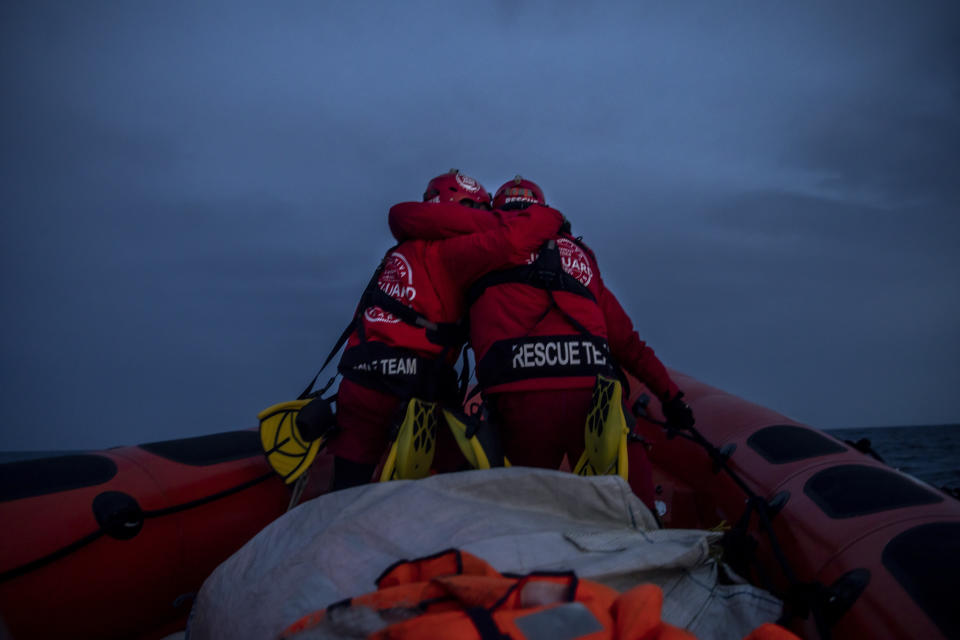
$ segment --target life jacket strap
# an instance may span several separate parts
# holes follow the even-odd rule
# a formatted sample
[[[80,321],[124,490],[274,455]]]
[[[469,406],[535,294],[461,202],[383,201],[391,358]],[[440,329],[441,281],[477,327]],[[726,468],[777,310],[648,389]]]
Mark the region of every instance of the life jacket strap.
[[[463,612],[470,620],[477,632],[481,640],[510,640],[511,636],[502,633],[496,624],[491,613],[482,607],[466,607]]]
[[[386,256],[398,245],[394,245],[385,255],[375,270],[363,292],[358,306],[349,322],[328,354],[320,368],[311,381],[297,399],[304,399],[311,395],[312,389],[321,373],[325,369],[347,341],[355,328],[359,333],[362,341],[365,341],[363,326],[359,320],[365,310],[364,301],[371,287],[375,287],[386,263]],[[325,389],[329,387],[333,382],[332,378]]]
[[[395,316],[408,325],[426,329],[427,339],[436,344],[451,347],[457,347],[466,341],[466,332],[463,323],[458,322],[440,323],[429,320],[426,316],[407,306],[384,292],[374,284],[372,289],[367,292],[364,297],[361,314],[368,308],[376,306]]]
[[[590,290],[578,280],[563,270],[559,250],[555,239],[551,239],[542,246],[536,259],[529,264],[489,273],[478,279],[467,291],[466,300],[468,307],[473,305],[489,287],[510,283],[520,283],[548,291],[563,291],[584,297],[596,303],[596,298]]]

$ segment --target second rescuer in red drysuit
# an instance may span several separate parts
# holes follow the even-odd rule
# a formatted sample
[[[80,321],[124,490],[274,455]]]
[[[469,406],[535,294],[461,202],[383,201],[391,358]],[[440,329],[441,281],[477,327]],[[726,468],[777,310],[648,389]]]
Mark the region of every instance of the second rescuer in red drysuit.
[[[662,363],[639,336],[615,296],[604,286],[594,253],[567,229],[528,257],[524,266],[485,275],[468,289],[470,339],[477,358],[477,374],[480,386],[502,428],[504,452],[513,464],[557,469],[566,453],[572,466],[584,449],[584,422],[591,405],[594,382],[598,375],[615,376],[618,365],[646,384],[662,402],[665,414],[676,425],[693,425],[693,415]],[[546,204],[541,190],[535,183],[518,177],[499,188],[494,199],[494,214],[472,210],[467,216],[453,217],[440,207],[432,209],[416,203],[404,203],[391,208],[390,227],[398,241],[413,238],[440,238],[483,231],[532,207]],[[649,465],[641,446],[629,446],[631,487],[650,507],[653,502]]]
[[[362,298],[356,312],[355,325],[338,368],[344,378],[338,390],[336,419],[339,432],[328,445],[335,457],[334,490],[368,482],[388,443],[389,431],[405,401],[413,397],[457,403],[455,374],[452,366],[465,338],[457,323],[464,311],[463,294],[467,285],[486,272],[521,262],[547,238],[555,234],[562,221],[561,213],[546,207],[534,207],[520,215],[488,226],[476,233],[439,240],[407,240],[388,251]],[[430,180],[421,207],[442,209],[441,217],[469,215],[475,207],[489,207],[490,196],[477,181],[454,170]]]

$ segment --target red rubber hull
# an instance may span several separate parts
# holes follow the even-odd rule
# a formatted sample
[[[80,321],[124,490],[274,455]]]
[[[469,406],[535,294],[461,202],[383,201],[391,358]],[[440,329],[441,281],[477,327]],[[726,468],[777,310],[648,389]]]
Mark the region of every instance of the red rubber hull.
[[[126,447],[62,458],[2,464],[5,482],[42,494],[20,496],[6,492],[0,506],[0,614],[13,638],[96,638],[159,637],[184,627],[193,597],[206,577],[219,564],[286,509],[292,492],[270,469],[262,455],[255,432],[235,432],[166,443],[154,448]],[[330,460],[322,455],[316,462],[304,498],[319,494],[318,487],[328,486]],[[181,462],[163,455],[189,449],[202,440],[213,462],[190,457]],[[112,515],[121,539],[105,532],[104,518]],[[133,501],[142,512],[117,510]],[[86,466],[94,471],[86,476],[78,471]],[[79,481],[93,485],[68,488]],[[103,494],[111,498],[102,506]]]
[[[717,449],[733,449],[727,463],[754,493],[769,502],[784,502],[771,520],[775,536],[798,581],[833,586],[842,576],[867,578],[866,586],[848,607],[827,612],[833,638],[941,638],[955,635],[960,619],[937,593],[936,581],[957,594],[958,577],[946,575],[946,569],[960,566],[960,501],[893,469],[822,432],[672,371],[695,413],[698,429]],[[640,419],[635,430],[647,440],[659,499],[667,509],[661,520],[669,527],[705,529],[738,523],[746,510],[746,494],[725,472],[715,472],[715,465],[701,446],[681,437],[668,438],[663,428],[651,421],[664,419],[654,399],[648,408],[649,420]],[[776,558],[773,546],[761,530],[758,515],[751,516],[749,534],[758,543],[756,554],[762,568],[750,571],[751,581],[762,584],[764,573],[780,593],[787,593],[790,583]],[[793,619],[793,629],[804,637],[819,638],[812,615]],[[642,394],[653,395],[633,380],[630,407]]]
[[[255,442],[239,447],[227,446],[226,459],[217,461],[175,460],[165,445],[113,449],[92,454],[114,469],[88,486],[49,490],[37,495],[0,497],[0,612],[14,638],[75,637],[88,638],[159,637],[183,627],[193,596],[211,570],[285,510],[291,493],[270,471]],[[866,576],[854,594],[826,613],[833,638],[925,638],[960,637],[956,608],[937,595],[937,588],[956,594],[960,560],[960,503],[821,432],[672,371],[694,409],[699,431],[714,445],[731,453],[726,463],[755,495],[780,507],[770,519],[777,542],[797,582],[832,589],[849,585],[848,578]],[[746,494],[727,474],[717,471],[703,447],[680,437],[671,438],[652,420],[663,420],[655,399],[648,408],[650,420],[640,419],[635,430],[646,439],[665,527],[705,529],[739,522],[745,512]],[[756,542],[756,565],[743,571],[753,582],[788,595],[790,583],[756,515],[751,517],[745,534]],[[102,515],[125,505],[114,493],[132,498],[142,513],[140,529],[126,540],[108,536]],[[319,494],[330,482],[332,459],[322,453],[315,462],[304,499]],[[819,638],[811,615],[793,617],[791,627],[803,637]],[[630,406],[648,390],[632,380]],[[181,441],[188,454],[197,442],[227,434]],[[113,495],[106,510],[94,503],[105,494]],[[75,548],[70,546],[91,534],[96,537]],[[129,522],[119,519],[121,535]]]

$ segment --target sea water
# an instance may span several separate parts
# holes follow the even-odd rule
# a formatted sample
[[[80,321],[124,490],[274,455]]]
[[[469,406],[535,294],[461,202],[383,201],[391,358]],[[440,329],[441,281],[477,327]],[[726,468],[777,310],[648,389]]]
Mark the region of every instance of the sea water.
[[[863,438],[869,439],[873,449],[888,465],[937,487],[960,488],[960,425],[883,427],[839,429],[826,430],[834,438],[856,442]]]
[[[825,431],[839,440],[857,441],[865,438],[870,440],[872,448],[888,465],[922,480],[935,487],[960,488],[960,425],[883,427],[832,429]],[[0,452],[0,463],[74,453],[79,453],[75,451],[47,452]]]

